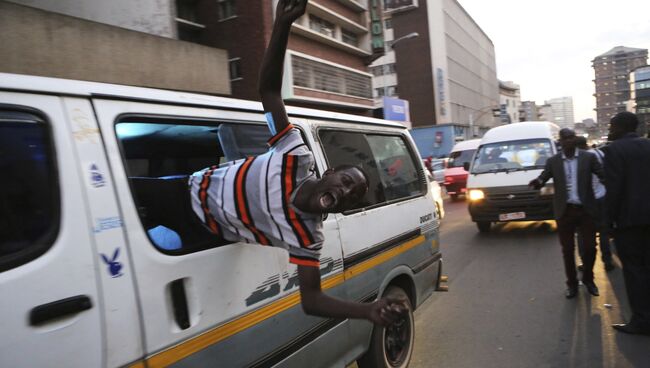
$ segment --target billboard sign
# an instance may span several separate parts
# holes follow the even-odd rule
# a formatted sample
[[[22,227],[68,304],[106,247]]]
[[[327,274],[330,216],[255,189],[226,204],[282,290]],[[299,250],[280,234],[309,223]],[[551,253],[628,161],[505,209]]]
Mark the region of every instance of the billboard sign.
[[[383,97],[383,103],[384,119],[392,121],[406,122],[410,121],[409,102],[406,100],[388,97]]]
[[[372,55],[371,59],[374,60],[384,55],[385,51],[384,36],[383,27],[382,12],[380,0],[369,0],[370,9],[370,23],[371,35]]]

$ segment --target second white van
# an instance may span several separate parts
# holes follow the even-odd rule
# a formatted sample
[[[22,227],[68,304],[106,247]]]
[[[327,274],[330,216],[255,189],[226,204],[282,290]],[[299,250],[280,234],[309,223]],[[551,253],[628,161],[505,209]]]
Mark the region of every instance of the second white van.
[[[540,190],[531,189],[527,184],[539,175],[544,168],[547,159],[557,152],[556,144],[559,134],[559,126],[549,122],[522,122],[493,128],[484,135],[469,167],[467,190],[469,201],[469,210],[472,220],[481,232],[489,232],[492,223],[514,221],[533,221],[553,219],[553,187],[551,182]]]

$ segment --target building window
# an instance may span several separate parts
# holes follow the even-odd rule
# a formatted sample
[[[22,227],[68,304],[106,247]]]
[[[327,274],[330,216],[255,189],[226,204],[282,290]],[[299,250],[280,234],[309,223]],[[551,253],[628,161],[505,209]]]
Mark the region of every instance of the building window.
[[[359,39],[357,34],[354,33],[344,29],[342,29],[342,41],[345,43],[356,47],[359,43]]]
[[[235,16],[236,16],[235,11],[234,0],[217,0],[218,10],[218,20],[223,20],[231,18]]]
[[[310,29],[327,36],[334,38],[336,38],[336,32],[335,25],[332,23],[319,17],[313,15],[309,15],[309,23]]]
[[[16,267],[38,257],[46,251],[55,241],[59,225],[59,191],[53,144],[50,127],[41,117],[26,112],[10,110],[0,110],[0,170],[2,177],[0,184],[0,272]]]
[[[392,29],[392,18],[389,18],[385,20],[385,29]]]
[[[295,86],[336,93],[357,97],[371,99],[372,97],[372,79],[370,76],[316,61],[293,55],[292,60],[293,82]]]
[[[242,79],[241,66],[241,58],[232,58],[234,59],[229,59],[229,65],[230,79],[231,81],[235,80],[239,80]]]
[[[177,18],[191,22],[195,23],[199,23],[198,20],[196,5],[197,1],[195,0],[176,0],[176,4]]]

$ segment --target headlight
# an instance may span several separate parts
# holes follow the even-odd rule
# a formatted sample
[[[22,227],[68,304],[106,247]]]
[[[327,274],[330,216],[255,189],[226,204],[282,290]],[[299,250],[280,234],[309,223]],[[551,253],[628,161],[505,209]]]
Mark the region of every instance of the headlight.
[[[552,185],[548,185],[543,187],[540,189],[540,195],[543,196],[550,196],[554,195],[554,186]]]
[[[484,192],[482,190],[474,189],[470,189],[469,192],[469,199],[472,201],[476,201],[481,200],[485,198]]]

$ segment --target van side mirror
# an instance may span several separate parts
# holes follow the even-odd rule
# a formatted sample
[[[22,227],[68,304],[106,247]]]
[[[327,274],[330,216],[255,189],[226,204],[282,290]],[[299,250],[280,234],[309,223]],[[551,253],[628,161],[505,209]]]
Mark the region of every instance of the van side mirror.
[[[468,162],[464,162],[463,165],[464,170],[469,172],[470,170],[470,163]]]

